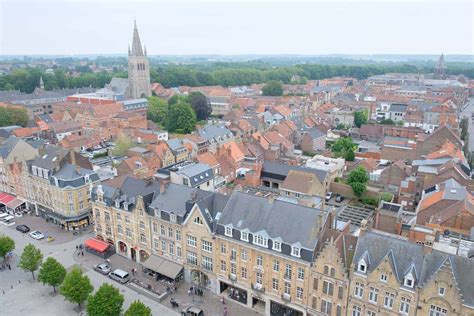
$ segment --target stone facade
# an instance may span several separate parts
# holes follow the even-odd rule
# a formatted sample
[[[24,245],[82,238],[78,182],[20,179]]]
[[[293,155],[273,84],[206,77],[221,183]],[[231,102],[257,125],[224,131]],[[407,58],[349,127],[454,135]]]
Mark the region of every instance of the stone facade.
[[[151,96],[150,69],[149,61],[147,57],[146,46],[143,50],[141,43],[137,27],[135,22],[134,28],[132,46],[131,52],[129,48],[128,73],[128,79],[127,98],[134,99],[142,98]]]

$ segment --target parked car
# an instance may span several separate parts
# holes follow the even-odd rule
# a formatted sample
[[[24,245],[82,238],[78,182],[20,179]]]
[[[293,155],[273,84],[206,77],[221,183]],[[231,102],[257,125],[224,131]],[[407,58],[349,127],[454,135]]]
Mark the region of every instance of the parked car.
[[[38,231],[32,231],[34,232],[30,232],[29,236],[33,238],[34,239],[39,240],[44,238],[44,234]]]
[[[335,200],[337,203],[341,203],[344,199],[344,197],[340,195],[337,195],[335,199]]]
[[[30,228],[26,225],[21,224],[21,225],[16,226],[16,230],[22,232],[22,233],[26,233],[30,231]]]
[[[112,279],[118,282],[123,284],[128,282],[130,280],[130,276],[129,273],[123,270],[119,269],[115,269],[112,273],[111,271],[108,276]]]
[[[328,202],[333,196],[333,192],[328,192],[325,197],[325,201]]]
[[[111,272],[111,268],[109,264],[105,262],[106,263],[96,264],[98,265],[94,266],[94,270],[102,274],[107,275]]]
[[[192,306],[190,306],[185,309],[182,310],[182,315],[185,316],[204,316],[204,311],[203,313],[202,309]]]

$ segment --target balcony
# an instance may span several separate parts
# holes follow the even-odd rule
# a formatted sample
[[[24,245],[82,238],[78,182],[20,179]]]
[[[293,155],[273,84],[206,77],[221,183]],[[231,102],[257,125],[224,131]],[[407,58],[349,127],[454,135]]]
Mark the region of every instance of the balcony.
[[[262,284],[256,283],[252,283],[251,286],[253,290],[263,293],[265,292],[265,289]]]
[[[237,281],[237,277],[236,274],[230,274],[229,273],[228,278],[233,281]]]
[[[286,293],[284,293],[281,295],[281,299],[288,302],[291,302],[291,295]]]

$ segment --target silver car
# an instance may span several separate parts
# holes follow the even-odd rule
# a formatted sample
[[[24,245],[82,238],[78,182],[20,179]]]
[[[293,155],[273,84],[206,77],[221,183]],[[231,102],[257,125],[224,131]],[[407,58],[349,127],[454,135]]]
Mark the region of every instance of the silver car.
[[[107,263],[102,263],[95,266],[94,265],[94,270],[102,274],[107,275],[111,272],[111,268],[109,264]]]

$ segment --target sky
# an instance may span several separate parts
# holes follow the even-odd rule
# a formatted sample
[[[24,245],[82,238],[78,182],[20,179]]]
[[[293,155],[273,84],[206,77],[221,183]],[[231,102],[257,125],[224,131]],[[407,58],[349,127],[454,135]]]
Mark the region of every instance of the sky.
[[[413,0],[386,1],[382,0],[288,1],[273,0],[203,1],[101,0],[52,0],[0,0],[0,55],[60,54],[65,55],[90,54],[126,54],[132,35],[134,18],[136,19],[142,43],[146,45],[149,55],[221,54],[226,55],[251,54],[291,54],[314,55],[341,54],[451,54],[474,54],[474,0]]]

